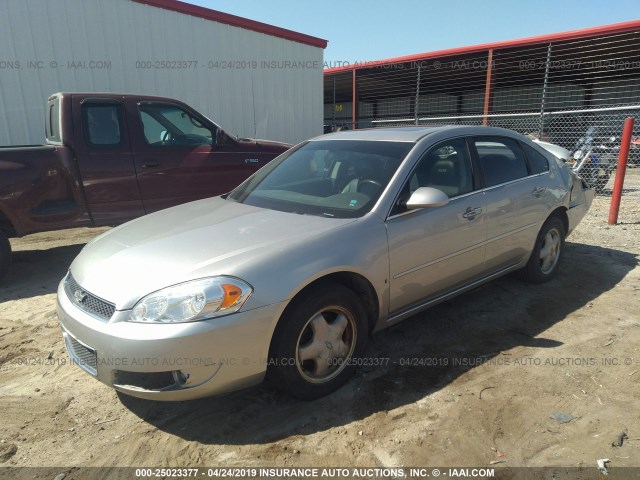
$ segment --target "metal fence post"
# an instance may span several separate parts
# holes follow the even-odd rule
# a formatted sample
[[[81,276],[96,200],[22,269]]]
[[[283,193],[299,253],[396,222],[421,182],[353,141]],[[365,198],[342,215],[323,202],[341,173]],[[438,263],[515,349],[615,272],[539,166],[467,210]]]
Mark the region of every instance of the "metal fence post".
[[[335,130],[335,126],[336,102],[336,77],[334,74],[333,79],[333,98],[332,119],[332,123],[331,128]]]
[[[352,129],[357,129],[358,119],[358,97],[356,75],[356,69],[354,64],[353,68],[352,79]]]
[[[617,224],[620,204],[626,171],[631,139],[633,131],[634,119],[633,117],[628,117],[625,121],[622,136],[614,185],[608,220],[608,223],[612,225]]]
[[[543,139],[544,123],[544,118],[545,104],[547,91],[549,72],[550,65],[551,61],[552,45],[550,42],[547,49],[547,54],[545,66],[545,71],[543,85],[541,102],[540,117],[539,127],[538,138]]]
[[[485,89],[483,107],[483,116],[482,125],[488,125],[489,121],[488,115],[492,109],[493,83],[493,49],[489,49],[487,59],[487,70],[485,82]]]
[[[414,111],[415,125],[419,125],[419,119],[418,121],[419,115],[419,100],[420,90],[421,70],[421,66],[422,65],[418,64],[417,74],[416,87],[416,91],[414,107]]]

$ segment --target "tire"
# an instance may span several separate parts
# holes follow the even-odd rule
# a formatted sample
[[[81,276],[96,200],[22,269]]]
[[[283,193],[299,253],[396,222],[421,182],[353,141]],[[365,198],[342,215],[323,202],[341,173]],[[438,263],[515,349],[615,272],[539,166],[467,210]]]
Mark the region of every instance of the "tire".
[[[557,274],[561,258],[564,250],[566,231],[564,224],[561,219],[556,216],[551,216],[543,225],[538,235],[530,258],[527,264],[521,271],[522,278],[527,282],[537,284],[546,282],[552,279]]]
[[[9,240],[4,232],[0,231],[0,279],[2,279],[7,272],[11,263],[11,246]]]
[[[360,300],[352,290],[337,284],[326,284],[314,288],[293,301],[283,315],[277,327],[271,344],[267,377],[276,387],[294,397],[305,400],[312,400],[326,395],[338,389],[348,380],[355,370],[355,360],[361,356],[365,348],[368,334],[366,315]]]

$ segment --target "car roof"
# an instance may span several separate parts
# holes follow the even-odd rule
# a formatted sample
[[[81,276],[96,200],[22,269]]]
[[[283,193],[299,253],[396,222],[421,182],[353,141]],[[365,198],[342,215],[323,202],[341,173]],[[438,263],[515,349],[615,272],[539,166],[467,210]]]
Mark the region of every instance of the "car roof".
[[[431,135],[438,132],[446,132],[452,135],[498,135],[522,138],[520,134],[511,130],[496,127],[482,126],[472,126],[447,125],[435,127],[418,126],[404,127],[390,127],[349,130],[326,134],[312,139],[311,141],[338,140],[386,141],[405,142],[416,142],[427,136]]]

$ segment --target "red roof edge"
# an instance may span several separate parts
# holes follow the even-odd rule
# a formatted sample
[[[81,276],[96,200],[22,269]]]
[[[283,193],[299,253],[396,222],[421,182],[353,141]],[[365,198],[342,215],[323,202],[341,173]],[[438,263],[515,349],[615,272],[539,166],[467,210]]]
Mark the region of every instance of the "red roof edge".
[[[352,65],[329,68],[324,70],[325,74],[341,73],[363,68],[368,68],[376,66],[397,63],[417,61],[456,55],[474,53],[491,49],[503,49],[548,42],[554,42],[578,39],[598,35],[620,33],[640,29],[640,19],[631,21],[557,33],[511,40],[455,48],[385,59],[369,62],[356,63]]]
[[[315,37],[256,21],[233,15],[175,0],[132,0],[135,2],[201,18],[269,35],[316,47],[323,49],[327,47],[328,41],[320,38]]]

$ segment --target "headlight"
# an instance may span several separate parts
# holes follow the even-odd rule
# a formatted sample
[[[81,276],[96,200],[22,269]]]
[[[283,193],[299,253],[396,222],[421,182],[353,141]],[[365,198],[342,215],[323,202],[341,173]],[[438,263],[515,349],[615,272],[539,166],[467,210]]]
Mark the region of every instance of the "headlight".
[[[237,312],[251,294],[253,290],[251,286],[242,280],[231,277],[219,276],[192,281],[172,286],[150,294],[140,300],[131,311],[128,321],[140,323],[176,323],[196,321],[229,314]]]
[[[573,156],[574,160],[580,160],[581,157],[582,159],[583,154],[582,150],[577,150],[574,154]]]

